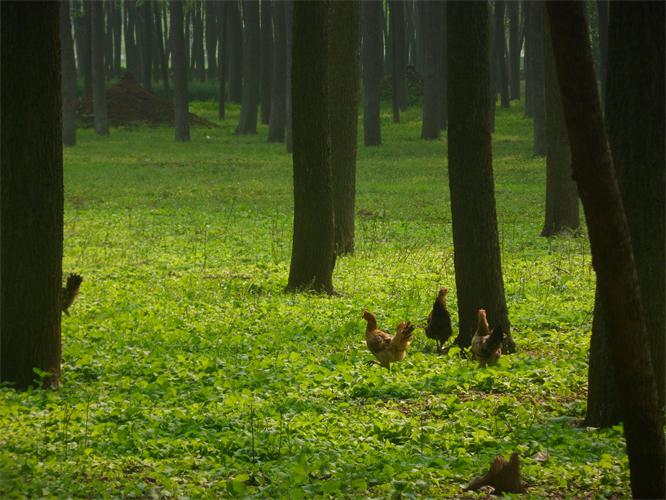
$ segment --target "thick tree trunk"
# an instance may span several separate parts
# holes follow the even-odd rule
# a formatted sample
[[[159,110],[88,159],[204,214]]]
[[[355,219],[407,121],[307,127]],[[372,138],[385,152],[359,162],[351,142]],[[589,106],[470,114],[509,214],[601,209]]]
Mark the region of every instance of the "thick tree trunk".
[[[495,0],[494,27],[494,50],[496,69],[496,74],[498,78],[497,83],[499,88],[501,99],[501,106],[507,109],[510,105],[509,83],[507,68],[507,64],[505,56],[505,49],[506,45],[504,25],[505,11],[505,0]]]
[[[548,237],[564,232],[576,232],[579,228],[579,207],[576,183],[573,181],[571,167],[571,155],[566,125],[564,118],[550,33],[546,23],[545,30],[545,87],[546,109],[546,177],[545,220],[541,235]]]
[[[228,38],[226,26],[228,14],[228,8],[229,2],[218,2],[218,36],[219,40],[218,45],[218,69],[219,73],[218,78],[218,95],[218,118],[221,120],[225,119],[226,95],[227,73],[227,52]]]
[[[169,82],[168,61],[164,44],[164,40],[162,31],[161,12],[160,4],[156,2],[154,5],[155,11],[154,13],[155,17],[156,41],[158,44],[158,51],[160,59],[160,66],[163,85],[163,93],[165,98],[169,98],[170,91],[169,90]]]
[[[60,81],[59,2],[0,2],[1,36],[1,88],[0,140],[1,162],[0,225],[2,229],[0,244],[0,289],[0,381],[21,389],[29,388],[38,377],[34,369],[50,373],[42,381],[45,386],[57,386],[60,381],[61,339],[61,290],[63,239],[63,212],[64,206],[61,127],[60,123],[61,103]]]
[[[229,74],[229,101],[236,103],[240,103],[242,98],[243,60],[243,33],[238,0],[232,0],[227,7],[227,20],[226,24],[228,31],[228,38],[227,51]]]
[[[275,2],[272,8],[273,27],[275,38],[274,44],[272,81],[271,90],[272,94],[271,99],[271,110],[269,119],[268,142],[284,142],[285,134],[286,104],[286,88],[287,84],[286,71],[286,37],[285,14],[285,6],[284,2]]]
[[[207,69],[208,79],[212,81],[216,79],[218,75],[217,66],[217,60],[216,53],[218,41],[218,32],[217,14],[218,8],[216,0],[205,0],[205,26],[206,48],[206,52],[208,63]]]
[[[257,116],[259,100],[260,56],[259,0],[243,0],[244,33],[243,44],[243,87],[241,109],[239,123],[236,130],[236,135],[257,134]]]
[[[382,3],[378,0],[367,0],[362,3],[363,41],[362,55],[363,59],[363,86],[364,108],[364,145],[369,146],[381,145],[381,128],[380,113],[381,83],[383,76],[382,29]]]
[[[512,100],[520,100],[520,58],[522,37],[520,31],[520,21],[519,12],[520,2],[516,0],[510,0],[507,4],[507,14],[509,22],[509,36],[510,86],[510,95]]]
[[[94,124],[95,132],[99,135],[107,135],[109,132],[107,110],[104,59],[104,4],[101,2],[93,2],[91,5],[91,17],[92,65],[93,89],[93,106]]]
[[[292,69],[293,35],[293,0],[285,0],[285,18],[286,40],[286,47],[287,51],[286,60],[286,113],[285,128],[286,138],[285,143],[287,152],[292,154],[293,148],[292,119]]]
[[[335,220],[335,250],[337,255],[354,253],[355,197],[358,108],[358,99],[360,63],[361,3],[356,1],[331,1],[329,16],[329,58],[328,63],[329,79],[329,119],[331,143],[331,157]]]
[[[533,121],[533,152],[535,155],[542,156],[546,154],[546,115],[545,92],[545,35],[544,6],[542,2],[533,2],[530,6],[530,16],[532,36],[530,44],[532,85],[531,106]]]
[[[442,34],[441,23],[441,2],[428,2],[424,4],[425,26],[425,31],[424,35],[425,45],[424,64],[422,126],[421,139],[438,139],[441,134],[441,98],[440,94],[441,86],[440,81],[441,51],[442,45],[441,38]]]
[[[190,136],[187,68],[185,58],[186,46],[184,38],[183,13],[183,2],[179,0],[172,0],[170,3],[171,10],[170,21],[171,24],[172,60],[174,88],[175,141],[190,141]]]
[[[293,16],[293,72],[292,76],[294,153],[293,158],[294,208],[293,241],[291,262],[287,290],[309,289],[333,294],[332,275],[335,263],[333,198],[329,120],[328,67],[328,12],[331,4],[327,1],[313,2],[295,2]]]
[[[77,94],[77,78],[74,54],[70,15],[70,4],[69,0],[65,0],[61,2],[59,19],[60,23],[61,68],[62,116],[62,140],[64,146],[72,146],[76,145],[76,116]]]
[[[153,24],[152,7],[152,0],[145,0],[141,9],[142,13],[141,47],[142,51],[142,82],[144,87],[148,90],[152,90],[152,28]]]
[[[613,165],[613,159],[605,132],[589,40],[583,2],[554,2],[547,4],[558,76],[571,147],[573,170],[585,211],[593,259],[616,376],[624,413],[624,431],[629,459],[632,494],[638,498],[664,498],[666,494],[666,469],[663,416],[658,404],[657,389],[653,373],[637,272],[630,239],[630,233]],[[661,46],[663,51],[663,17],[659,21],[662,26]]]
[[[400,110],[406,109],[408,102],[406,69],[407,71],[407,47],[405,29],[405,4],[404,0],[391,0],[388,4],[390,11],[393,56],[392,61],[392,85],[393,121],[397,123],[400,121]]]
[[[454,256],[460,325],[456,343],[461,347],[469,347],[475,329],[478,308],[486,308],[491,324],[501,323],[505,333],[510,333],[501,267],[495,202],[488,100],[488,89],[490,85],[489,30],[488,4],[484,1],[448,3],[449,95],[448,163],[454,246]],[[510,352],[514,347],[511,340],[506,347]]]
[[[261,93],[260,116],[262,124],[268,124],[270,119],[272,75],[273,65],[273,34],[272,17],[271,12],[273,8],[273,3],[269,0],[262,0],[261,5],[261,65],[260,88]]]

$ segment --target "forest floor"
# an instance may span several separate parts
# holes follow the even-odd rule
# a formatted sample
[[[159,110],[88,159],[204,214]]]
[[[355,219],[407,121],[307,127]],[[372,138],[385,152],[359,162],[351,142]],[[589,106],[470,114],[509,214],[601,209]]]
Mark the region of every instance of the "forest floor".
[[[21,393],[0,389],[0,497],[237,496],[275,497],[344,496],[482,496],[488,493],[463,493],[463,487],[475,476],[484,473],[495,454],[520,453],[523,476],[533,497],[628,496],[628,468],[621,427],[603,430],[584,427],[588,351],[595,281],[586,237],[540,238],[544,209],[545,160],[531,157],[531,125],[514,101],[510,110],[499,109],[493,147],[502,261],[510,318],[518,352],[486,370],[452,352],[439,357],[420,329],[405,359],[389,372],[374,364],[365,344],[362,309],[376,311],[380,326],[392,330],[400,319],[423,324],[439,286],[448,286],[454,329],[458,330],[445,138],[431,143],[420,139],[420,110],[412,107],[398,124],[391,124],[389,106],[383,112],[383,147],[359,147],[356,254],[337,261],[334,278],[339,297],[285,293],[291,245],[292,202],[290,157],[282,144],[266,144],[266,126],[255,136],[233,136],[239,109],[232,106],[220,129],[193,128],[191,143],[174,143],[172,128],[116,127],[106,139],[81,129],[77,147],[65,149],[65,272],[80,272],[84,278],[81,294],[63,321],[63,373],[61,389]],[[192,104],[195,114],[216,122],[215,102]]]

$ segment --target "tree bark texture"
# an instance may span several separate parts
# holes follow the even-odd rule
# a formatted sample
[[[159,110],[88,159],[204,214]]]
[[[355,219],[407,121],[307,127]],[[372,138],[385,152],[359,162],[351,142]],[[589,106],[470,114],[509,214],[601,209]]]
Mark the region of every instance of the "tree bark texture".
[[[273,37],[273,29],[271,12],[273,8],[273,2],[270,0],[261,0],[261,47],[260,51],[261,55],[260,96],[261,101],[260,106],[260,118],[262,124],[269,124],[271,105],[271,94],[273,63]]]
[[[507,68],[507,62],[505,56],[505,51],[506,43],[504,26],[505,14],[505,0],[496,0],[495,3],[494,22],[495,22],[493,33],[494,33],[494,58],[496,66],[497,84],[498,84],[501,100],[501,107],[508,108],[510,104],[509,82]]]
[[[400,111],[406,109],[408,102],[407,77],[406,78],[407,62],[407,50],[405,16],[405,4],[404,0],[391,0],[388,4],[390,11],[390,17],[392,37],[391,36],[393,54],[392,63],[392,91],[393,121],[398,124],[400,120]]]
[[[236,103],[240,103],[242,98],[243,60],[243,36],[242,23],[238,0],[232,0],[227,7],[227,19],[226,24],[228,31],[228,46],[227,51],[229,74],[229,101]]]
[[[286,97],[287,78],[286,75],[286,58],[287,54],[286,43],[285,8],[284,2],[275,2],[272,7],[272,16],[274,36],[273,64],[271,80],[271,110],[269,119],[268,142],[285,142]]]
[[[183,2],[179,0],[173,0],[169,3],[171,8],[170,23],[171,38],[172,44],[172,61],[174,85],[174,104],[175,126],[175,137],[176,141],[190,141],[190,136],[187,67],[185,59],[186,47],[184,37],[184,29],[183,22],[184,18],[183,7]]]
[[[0,301],[0,381],[9,383],[18,389],[26,389],[38,378],[33,368],[50,373],[42,382],[46,385],[58,385],[60,380],[61,342],[61,290],[63,239],[63,214],[64,204],[61,123],[61,97],[60,82],[59,2],[1,2],[0,6],[2,87],[1,100],[1,167],[0,224],[2,228],[0,243],[1,290]]]
[[[367,0],[362,3],[363,41],[362,55],[363,59],[363,86],[364,108],[364,144],[368,146],[381,145],[381,124],[380,115],[381,83],[383,76],[382,29],[382,3],[378,0]]]
[[[244,33],[243,44],[243,83],[241,109],[239,123],[235,132],[240,135],[257,134],[257,119],[259,100],[260,54],[259,0],[243,0]]]
[[[449,108],[448,161],[454,247],[454,260],[458,298],[459,332],[456,342],[460,347],[468,347],[476,327],[479,307],[487,310],[491,326],[501,322],[504,331],[510,337],[508,313],[506,306],[500,256],[495,201],[488,99],[488,89],[490,85],[489,30],[488,4],[484,1],[456,1],[447,3],[448,11],[449,86],[448,103]],[[508,351],[515,349],[511,340],[506,346]]]
[[[593,260],[616,376],[624,413],[624,430],[629,460],[632,494],[638,498],[664,498],[666,494],[666,469],[663,416],[658,404],[657,390],[652,367],[638,277],[630,239],[630,233],[605,131],[589,39],[589,35],[582,2],[553,2],[547,4],[548,13],[565,117],[571,146],[573,171],[586,216]]]
[[[520,23],[519,8],[521,4],[518,0],[511,0],[507,2],[507,15],[509,22],[509,39],[510,93],[511,100],[520,100],[520,58],[522,41],[522,37],[520,31]]]
[[[71,27],[70,8],[70,4],[69,0],[63,0],[61,4],[59,17],[60,25],[61,67],[62,117],[62,138],[64,146],[72,146],[76,145],[76,116],[77,94],[77,76],[74,55],[74,51]]]
[[[91,16],[92,66],[93,88],[93,104],[94,126],[95,132],[99,135],[108,135],[109,131],[107,111],[104,60],[104,4],[101,2],[91,2]]]
[[[441,117],[441,98],[440,94],[441,86],[440,82],[441,52],[442,44],[441,39],[442,33],[441,20],[441,2],[425,2],[424,7],[425,22],[424,43],[425,48],[424,59],[422,123],[421,139],[438,139],[442,133],[440,123]]]
[[[328,1],[312,2],[295,2],[293,13],[293,68],[292,77],[293,113],[293,139],[294,143],[293,162],[294,206],[293,243],[289,277],[287,290],[309,289],[329,293],[333,293],[332,276],[335,263],[333,196],[329,121],[328,68],[328,18],[330,5]]]

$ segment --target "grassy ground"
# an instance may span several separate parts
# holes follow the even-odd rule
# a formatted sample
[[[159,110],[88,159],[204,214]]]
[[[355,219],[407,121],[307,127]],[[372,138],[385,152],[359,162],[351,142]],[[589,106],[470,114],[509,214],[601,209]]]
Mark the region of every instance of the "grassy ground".
[[[628,493],[627,462],[620,428],[597,430],[579,426],[585,410],[587,360],[594,282],[586,238],[539,238],[544,208],[545,162],[531,157],[530,124],[517,106],[498,112],[494,148],[499,227],[508,304],[518,353],[485,370],[455,355],[436,356],[433,345],[419,331],[405,361],[395,366],[392,374],[372,364],[363,337],[362,308],[376,311],[381,326],[391,329],[401,318],[422,322],[440,285],[449,287],[454,323],[457,319],[445,141],[420,141],[419,111],[409,110],[402,125],[391,125],[388,108],[383,117],[384,146],[359,149],[357,207],[377,214],[357,219],[357,254],[338,260],[334,277],[339,297],[284,293],[289,263],[292,207],[290,158],[282,145],[267,144],[265,126],[256,137],[233,137],[239,109],[233,107],[221,129],[193,129],[191,144],[175,144],[172,129],[116,128],[107,139],[80,130],[78,147],[65,150],[65,270],[84,274],[82,294],[63,321],[63,387],[56,391],[15,392],[0,389],[0,496],[154,496],[379,496],[456,496],[473,476],[484,473],[493,455],[518,451],[532,496],[590,496]],[[193,112],[215,120],[215,103],[194,103]]]

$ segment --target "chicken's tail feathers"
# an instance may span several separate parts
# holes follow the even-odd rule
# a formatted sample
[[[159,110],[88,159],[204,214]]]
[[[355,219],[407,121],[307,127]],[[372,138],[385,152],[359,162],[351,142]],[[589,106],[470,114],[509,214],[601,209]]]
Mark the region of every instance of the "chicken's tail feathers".
[[[488,341],[487,345],[487,349],[489,352],[493,352],[499,347],[500,347],[504,339],[504,335],[501,323],[498,323],[493,330]]]
[[[410,322],[402,322],[398,325],[394,339],[394,343],[406,343],[411,341],[413,334],[416,325],[414,325]]]
[[[65,288],[70,292],[77,292],[83,280],[82,276],[76,273],[70,273],[67,278],[66,286]]]
[[[80,286],[83,280],[82,276],[76,273],[72,273],[68,275],[65,287],[62,288],[62,295],[61,299],[62,307],[63,312],[68,315],[68,310],[74,301],[79,292]]]

